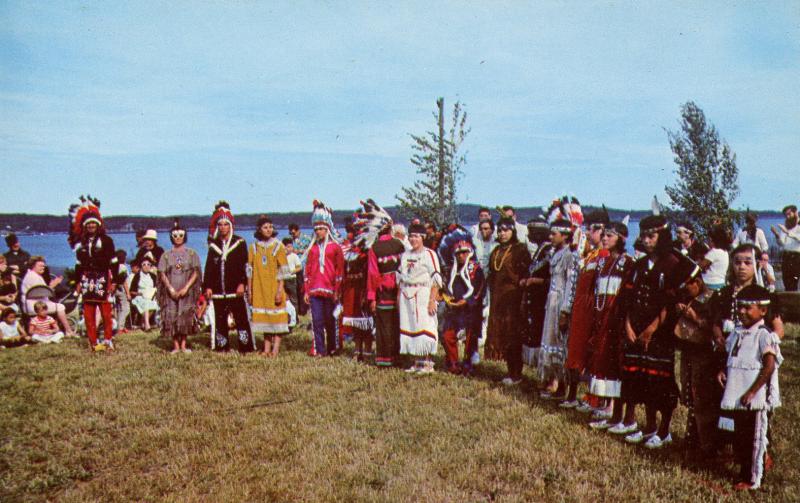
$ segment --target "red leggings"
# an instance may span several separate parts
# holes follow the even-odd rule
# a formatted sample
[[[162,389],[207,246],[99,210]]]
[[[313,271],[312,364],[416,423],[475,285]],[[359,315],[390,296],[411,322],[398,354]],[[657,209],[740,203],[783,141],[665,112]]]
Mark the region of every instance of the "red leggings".
[[[112,340],[113,334],[112,307],[111,302],[85,302],[83,311],[86,329],[89,340],[92,346],[96,345],[97,341],[96,309],[99,305],[103,321],[105,340]]]
[[[443,344],[445,351],[446,362],[449,368],[457,365],[459,357],[457,331],[451,328],[444,331],[443,336]],[[464,356],[463,360],[467,362],[471,360],[472,354],[478,350],[478,342],[473,330],[467,330],[465,344]]]

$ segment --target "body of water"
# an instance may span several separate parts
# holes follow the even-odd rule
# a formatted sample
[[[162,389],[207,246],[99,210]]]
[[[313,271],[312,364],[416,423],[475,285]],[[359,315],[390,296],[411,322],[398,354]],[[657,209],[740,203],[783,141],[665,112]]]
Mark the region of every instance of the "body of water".
[[[67,242],[66,233],[56,233],[39,235],[19,235],[21,246],[32,255],[41,255],[45,257],[49,265],[54,272],[59,272],[68,267],[74,267],[75,257]],[[109,233],[117,249],[123,249],[127,252],[129,261],[135,256],[137,250],[135,236],[133,232]],[[207,232],[202,230],[189,231],[187,245],[197,251],[200,257],[204,265],[207,252],[206,245]],[[764,230],[771,249],[771,255],[775,258],[778,247],[772,234],[769,229],[771,225],[777,225],[783,223],[783,218],[764,218],[759,221],[759,226]],[[633,252],[631,246],[639,231],[639,221],[630,221],[629,226],[630,235],[629,244],[629,252]],[[244,238],[250,243],[253,239],[254,229],[237,229],[236,233]],[[167,232],[159,232],[159,244],[166,249],[172,247]],[[288,236],[288,230],[279,228],[278,233],[279,239]],[[312,235],[312,228],[303,228],[301,232]]]

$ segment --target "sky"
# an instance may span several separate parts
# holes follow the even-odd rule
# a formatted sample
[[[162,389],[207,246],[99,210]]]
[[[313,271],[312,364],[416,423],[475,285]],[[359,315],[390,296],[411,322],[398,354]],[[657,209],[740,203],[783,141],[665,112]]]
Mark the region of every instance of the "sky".
[[[665,129],[677,130],[681,104],[695,100],[737,155],[742,190],[736,206],[777,210],[800,199],[798,160],[800,141],[800,2],[521,2],[361,2],[357,1],[271,2],[20,2],[0,0],[0,175],[13,183],[13,190],[4,187],[0,211],[61,214],[83,192],[101,198],[104,214],[172,215],[210,213],[216,200],[227,199],[235,212],[309,211],[314,197],[337,209],[355,208],[361,198],[372,197],[385,206],[417,177],[410,163],[411,137],[433,128],[436,97],[465,104],[471,130],[463,146],[468,157],[458,195],[460,202],[491,205],[542,206],[559,193],[573,193],[584,203],[628,209],[647,209],[654,194],[665,202],[664,186],[674,182],[674,165]]]

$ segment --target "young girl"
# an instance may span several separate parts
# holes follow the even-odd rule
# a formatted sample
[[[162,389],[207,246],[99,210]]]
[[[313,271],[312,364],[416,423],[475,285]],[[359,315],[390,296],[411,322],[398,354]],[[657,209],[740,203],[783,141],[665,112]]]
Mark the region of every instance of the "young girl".
[[[550,239],[555,251],[550,263],[551,273],[551,281],[547,299],[545,318],[538,365],[539,376],[543,387],[540,394],[542,398],[561,398],[565,396],[566,388],[564,381],[569,322],[574,290],[574,285],[578,272],[579,261],[577,255],[570,247],[573,232],[569,220],[555,220],[550,227]]]
[[[437,352],[438,340],[437,300],[441,283],[441,277],[438,259],[435,253],[424,246],[425,227],[419,224],[412,224],[409,229],[409,240],[413,248],[402,255],[398,278],[400,290],[399,299],[400,329],[400,354],[410,355],[416,358],[414,365],[405,371],[411,373],[429,374],[434,372],[434,363],[431,356]]]
[[[150,313],[155,312],[159,310],[159,306],[155,299],[157,290],[156,288],[157,280],[156,275],[151,271],[153,265],[149,258],[145,258],[141,263],[141,271],[134,275],[130,287],[130,293],[133,298],[132,303],[143,317],[144,331],[148,333],[151,329],[150,322]]]
[[[783,360],[780,349],[780,339],[765,326],[764,320],[770,301],[769,292],[761,286],[751,285],[742,289],[737,297],[737,312],[740,322],[726,342],[727,358],[727,371],[719,372],[719,381],[725,388],[720,408],[732,412],[734,423],[734,449],[737,462],[740,466],[740,480],[734,487],[737,491],[760,488],[767,461],[768,427],[769,418],[768,413],[781,405],[777,371]],[[721,426],[726,426],[720,421]]]
[[[5,308],[0,315],[0,349],[8,345],[14,345],[19,343],[28,341],[29,338],[24,329],[17,321],[17,314],[15,310],[11,308]]]
[[[36,316],[29,321],[29,330],[31,335],[31,339],[37,342],[46,344],[49,343],[60,343],[64,337],[64,333],[60,331],[55,319],[48,315],[48,308],[47,304],[41,301],[37,301],[34,305]]]

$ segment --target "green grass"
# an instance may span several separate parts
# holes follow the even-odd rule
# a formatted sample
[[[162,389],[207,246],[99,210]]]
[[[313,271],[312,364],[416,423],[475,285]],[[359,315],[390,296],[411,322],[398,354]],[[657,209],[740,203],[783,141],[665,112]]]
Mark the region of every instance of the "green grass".
[[[503,365],[483,364],[478,377],[470,380],[448,375],[414,376],[355,363],[348,358],[310,359],[304,354],[310,343],[307,332],[289,336],[277,360],[248,356],[211,354],[205,346],[207,337],[193,337],[195,352],[190,355],[167,355],[168,340],[140,332],[119,337],[115,354],[89,354],[84,340],[0,351],[0,501],[536,501],[796,501],[800,496],[800,465],[798,423],[798,327],[794,326],[783,347],[786,361],[780,372],[785,406],[777,411],[773,420],[776,469],[767,476],[765,488],[756,494],[734,494],[731,487],[732,467],[696,467],[684,462],[679,442],[665,451],[651,452],[587,428],[585,416],[562,410],[533,396],[531,379],[521,389],[507,390],[494,381],[502,376]],[[680,408],[672,431],[682,437],[686,413]]]

